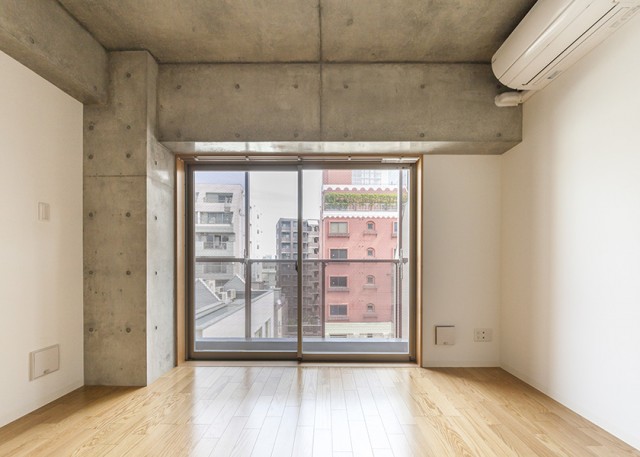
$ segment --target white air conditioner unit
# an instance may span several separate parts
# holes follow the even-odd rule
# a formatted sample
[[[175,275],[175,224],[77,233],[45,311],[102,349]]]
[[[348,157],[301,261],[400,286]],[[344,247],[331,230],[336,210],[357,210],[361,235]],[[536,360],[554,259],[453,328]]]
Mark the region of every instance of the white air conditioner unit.
[[[236,299],[236,290],[235,289],[231,289],[227,290],[228,299],[232,300]]]
[[[539,0],[494,55],[492,59],[492,68],[499,81],[506,86],[515,89],[528,91],[541,89],[596,46],[640,10],[640,0]]]

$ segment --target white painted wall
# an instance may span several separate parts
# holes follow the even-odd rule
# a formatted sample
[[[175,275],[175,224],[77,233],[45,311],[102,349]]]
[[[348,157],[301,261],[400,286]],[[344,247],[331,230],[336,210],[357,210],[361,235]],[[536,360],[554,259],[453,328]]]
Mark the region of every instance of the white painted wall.
[[[82,197],[82,104],[0,51],[0,152],[2,159],[0,170],[0,253],[0,427],[17,418],[82,385],[83,381]],[[60,344],[60,371],[29,382],[29,352],[54,344]],[[51,219],[49,223],[37,221],[37,206],[39,201],[50,203]]]
[[[503,367],[635,447],[640,448],[640,90],[640,19],[636,18],[524,105],[524,142],[503,156],[503,286],[501,320],[502,333],[501,356]]]
[[[499,366],[500,243],[501,197],[501,156],[446,156],[426,155],[423,161],[424,190],[423,315],[423,366]],[[454,346],[435,346],[434,325],[456,325],[456,341]],[[477,343],[473,341],[473,329],[482,327],[493,329],[493,342]]]

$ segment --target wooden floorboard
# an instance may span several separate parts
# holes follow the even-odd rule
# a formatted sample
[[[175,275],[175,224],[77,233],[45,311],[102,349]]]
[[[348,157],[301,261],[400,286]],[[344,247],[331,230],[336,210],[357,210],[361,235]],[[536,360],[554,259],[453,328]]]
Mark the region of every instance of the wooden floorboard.
[[[344,365],[324,365],[197,363],[181,365],[146,388],[83,387],[0,429],[0,456],[243,456],[285,457],[290,456],[433,456],[437,457],[456,456],[640,456],[639,452],[501,369],[479,368],[422,369],[414,366]]]

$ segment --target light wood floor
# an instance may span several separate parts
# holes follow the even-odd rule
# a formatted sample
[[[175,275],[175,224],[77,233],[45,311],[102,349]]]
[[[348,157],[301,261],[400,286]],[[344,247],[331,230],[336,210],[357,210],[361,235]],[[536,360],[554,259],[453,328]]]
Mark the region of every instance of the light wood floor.
[[[0,456],[55,456],[59,455],[120,456],[128,455],[175,456],[396,456],[639,456],[638,452],[500,369],[421,369],[413,367],[283,366],[180,366],[147,388],[84,387],[0,429]]]

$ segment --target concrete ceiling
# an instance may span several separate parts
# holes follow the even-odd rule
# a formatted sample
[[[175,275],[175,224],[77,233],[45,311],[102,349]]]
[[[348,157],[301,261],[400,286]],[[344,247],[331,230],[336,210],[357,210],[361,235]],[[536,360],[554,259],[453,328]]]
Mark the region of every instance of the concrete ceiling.
[[[535,2],[535,0],[57,0],[69,13],[109,50],[147,49],[161,63],[230,62],[432,62],[488,62],[495,51]]]

